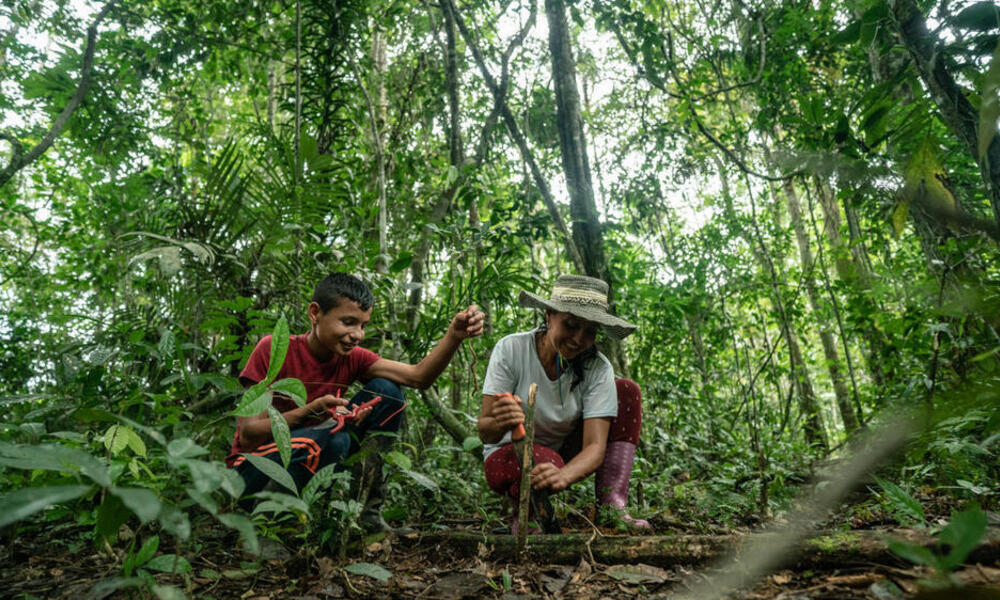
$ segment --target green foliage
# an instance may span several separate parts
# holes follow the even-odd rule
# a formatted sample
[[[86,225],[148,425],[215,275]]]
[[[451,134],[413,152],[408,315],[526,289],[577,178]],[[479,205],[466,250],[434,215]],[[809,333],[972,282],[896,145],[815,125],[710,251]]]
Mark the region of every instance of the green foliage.
[[[926,517],[922,505],[901,487],[895,483],[879,478],[875,479],[887,498],[892,511],[897,521],[905,526],[926,526]]]
[[[236,531],[250,553],[258,552],[262,535],[341,548],[361,511],[346,473],[325,468],[300,492],[280,464],[250,456],[282,490],[263,493],[250,515],[237,508],[243,482],[222,465],[236,418],[268,414],[283,465],[290,459],[289,430],[270,407],[275,393],[304,406],[308,382],[277,378],[290,335],[307,331],[306,307],[313,284],[332,269],[356,273],[369,281],[377,299],[364,344],[387,358],[417,363],[440,338],[456,310],[476,301],[490,314],[486,335],[464,344],[432,391],[467,430],[445,434],[421,399],[408,397],[408,424],[387,459],[387,519],[426,524],[479,515],[487,528],[506,510],[481,478],[474,427],[489,350],[501,336],[539,324],[539,316],[516,306],[520,290],[543,292],[557,274],[574,270],[528,170],[463,40],[456,45],[458,114],[451,120],[443,25],[437,5],[302,2],[302,49],[296,54],[294,13],[286,3],[126,2],[101,27],[92,90],[51,149],[0,190],[0,506],[0,524],[17,534],[57,521],[94,528],[88,539],[118,547],[123,525],[135,529],[115,589],[142,587],[165,598],[180,591],[151,586],[152,573],[184,573],[205,520]],[[932,523],[934,514],[907,491],[927,489],[995,507],[997,481],[997,253],[990,231],[994,197],[980,167],[996,134],[999,68],[995,2],[974,2],[949,12],[941,2],[919,4],[942,19],[928,39],[973,106],[971,137],[946,120],[904,46],[887,2],[721,3],[712,12],[695,3],[601,1],[572,7],[587,154],[617,313],[640,326],[612,364],[643,388],[643,434],[632,487],[636,513],[667,514],[698,526],[755,524],[787,509],[821,457],[806,439],[802,384],[807,378],[818,399],[820,421],[835,448],[847,438],[830,366],[843,376],[850,409],[866,424],[898,410],[924,405],[936,416],[879,485],[880,502],[902,524]],[[3,5],[0,112],[4,132],[26,145],[39,140],[74,88],[85,21],[47,2]],[[573,228],[591,217],[564,203],[564,176],[547,40],[534,31],[510,46],[506,100],[564,220]],[[527,20],[515,5],[460,5],[493,69],[512,41],[503,24]],[[237,376],[258,339],[270,333],[272,354],[266,381],[243,390]],[[793,173],[812,265],[794,251],[798,237],[779,175]],[[594,500],[588,484],[565,493],[566,507],[581,511]],[[944,219],[922,208],[960,209],[969,219]],[[794,332],[805,368],[794,369],[789,332]],[[827,356],[819,331],[832,333],[838,356]],[[50,51],[28,41],[36,31],[51,36]],[[0,166],[11,155],[7,139],[0,146]],[[372,53],[384,42],[386,61]]]
[[[939,577],[946,577],[962,564],[979,543],[986,530],[987,516],[978,506],[953,514],[948,524],[938,534],[938,544],[935,550],[894,540],[889,541],[889,548],[899,556],[916,564],[933,567]]]

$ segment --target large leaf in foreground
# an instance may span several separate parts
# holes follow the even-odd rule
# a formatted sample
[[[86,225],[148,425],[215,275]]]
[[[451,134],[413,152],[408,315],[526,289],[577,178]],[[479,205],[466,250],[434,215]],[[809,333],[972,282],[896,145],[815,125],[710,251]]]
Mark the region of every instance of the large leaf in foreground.
[[[52,505],[78,498],[87,493],[92,487],[85,485],[70,485],[66,486],[55,486],[36,488],[19,489],[0,497],[0,528],[25,518]]]

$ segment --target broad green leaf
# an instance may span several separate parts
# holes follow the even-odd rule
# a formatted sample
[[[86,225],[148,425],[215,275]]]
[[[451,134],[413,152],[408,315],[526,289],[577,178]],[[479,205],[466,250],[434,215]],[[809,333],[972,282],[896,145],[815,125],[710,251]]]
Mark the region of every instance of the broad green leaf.
[[[161,445],[166,445],[166,440],[162,434],[152,427],[150,427],[123,416],[119,415],[113,415],[116,421],[129,425],[134,431],[143,433],[144,434]]]
[[[988,520],[986,513],[977,506],[952,515],[950,522],[941,532],[939,536],[939,542],[951,546],[949,553],[942,560],[942,565],[949,571],[961,565],[972,551],[979,543],[986,530]]]
[[[179,458],[193,458],[208,454],[208,450],[199,445],[189,438],[178,438],[170,441],[167,445],[167,451],[169,456]]]
[[[159,517],[159,521],[164,530],[182,540],[187,540],[190,536],[190,522],[186,514],[175,506],[163,503]]]
[[[231,414],[240,417],[249,417],[256,416],[266,411],[267,407],[271,404],[271,394],[264,382],[260,382],[247,389],[244,393],[240,403],[237,407]]]
[[[225,525],[239,532],[246,545],[246,549],[251,553],[256,555],[260,553],[259,540],[253,522],[241,515],[230,513],[225,513],[216,516],[218,520]]]
[[[127,442],[130,449],[137,455],[142,457],[146,457],[147,449],[145,444],[139,435],[130,429],[128,431],[129,434]]]
[[[891,551],[902,558],[915,564],[929,566],[937,568],[938,564],[938,558],[929,550],[921,546],[913,545],[895,540],[888,540],[888,546]]]
[[[110,490],[112,494],[116,495],[131,511],[135,513],[142,523],[148,522],[158,517],[162,507],[161,503],[155,493],[147,489],[139,488],[112,487]]]
[[[391,264],[389,268],[390,272],[395,273],[401,272],[407,268],[412,264],[413,255],[412,252],[402,252]]]
[[[145,541],[145,542],[135,556],[132,563],[136,566],[142,566],[152,558],[158,549],[159,543],[159,535],[154,535]]]
[[[220,471],[223,477],[221,489],[234,498],[240,498],[245,490],[245,482],[241,475],[234,469],[225,468]]]
[[[412,470],[403,470],[404,473],[420,485],[432,491],[436,491],[438,487],[437,483],[434,480],[423,474]]]
[[[121,433],[124,428],[119,425],[112,425],[105,433],[103,437],[105,448],[109,450],[113,456],[118,454],[127,447],[127,440],[125,435]]]
[[[309,514],[309,506],[301,498],[281,492],[271,491],[262,491],[257,494],[258,498],[272,501],[277,503],[287,510],[301,512]]]
[[[892,219],[895,234],[899,236],[905,224],[909,207],[915,202],[921,203],[933,212],[947,214],[954,212],[956,207],[956,199],[944,183],[948,178],[939,160],[937,145],[931,137],[927,135],[905,167],[904,176],[904,186],[897,200]]]
[[[281,316],[276,323],[272,333],[268,371],[265,380],[265,386],[274,381],[283,365],[287,352],[289,344],[289,330],[287,322],[284,316]]]
[[[78,472],[91,479],[103,487],[110,487],[111,480],[108,468],[99,460],[87,452],[55,444],[25,445],[17,445],[0,442],[0,465],[16,468],[31,470],[37,469],[64,472]]]
[[[146,454],[146,446],[142,440],[135,431],[128,427],[119,425],[113,425],[105,432],[104,439],[105,447],[110,451],[112,455],[116,455],[123,451],[127,446],[136,454],[145,458]]]
[[[982,1],[971,5],[960,11],[954,18],[955,24],[962,28],[975,30],[986,31],[1000,27],[1000,9],[994,1]]]
[[[998,122],[1000,118],[1000,42],[996,47],[989,67],[984,77],[980,94],[981,100],[979,112],[978,137],[978,155],[980,161],[984,160],[990,144],[996,134]],[[997,7],[993,7],[994,14],[998,11]]]
[[[131,517],[132,513],[118,496],[113,494],[106,494],[98,509],[96,527],[98,534],[104,539],[112,542],[117,539],[119,528]]]
[[[153,558],[145,564],[146,568],[157,571],[168,573],[186,573],[191,571],[191,565],[184,557],[174,554],[164,554]]]
[[[392,573],[379,565],[372,563],[362,562],[345,565],[344,570],[353,574],[368,576],[381,582],[385,582],[392,577]]]
[[[197,490],[207,494],[211,493],[223,485],[225,481],[225,476],[228,469],[220,463],[194,459],[184,459],[178,463],[188,468],[191,473],[191,478]]]
[[[68,485],[66,486],[52,486],[48,487],[19,489],[8,493],[0,497],[0,529],[29,516],[50,506],[78,498],[86,494],[93,487],[85,485]]]
[[[267,458],[248,453],[244,455],[250,464],[297,496],[298,492],[293,479],[287,470],[277,463]]]
[[[482,441],[476,436],[469,436],[463,440],[462,446],[463,450],[468,452],[483,446]]]
[[[217,514],[219,509],[218,504],[211,496],[194,488],[189,487],[184,490],[196,503],[208,512],[213,515]]]
[[[412,461],[408,456],[396,450],[388,452],[384,456],[384,461],[387,463],[405,470],[412,468]]]
[[[307,392],[305,386],[300,380],[293,378],[286,378],[273,382],[270,386],[270,390],[274,393],[279,393],[287,396],[295,402],[298,407],[305,407],[307,400]]]
[[[291,460],[291,439],[290,430],[287,422],[280,412],[273,405],[266,408],[270,419],[272,436],[277,447],[283,466],[287,469]]]
[[[188,598],[184,591],[174,586],[160,585],[153,585],[151,589],[158,600],[187,600]]]

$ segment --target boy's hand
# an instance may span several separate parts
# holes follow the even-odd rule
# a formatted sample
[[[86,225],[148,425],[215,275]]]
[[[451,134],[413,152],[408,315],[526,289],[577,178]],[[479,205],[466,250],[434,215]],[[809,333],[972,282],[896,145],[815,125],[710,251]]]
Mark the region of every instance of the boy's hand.
[[[461,339],[465,339],[478,336],[482,334],[485,322],[485,314],[481,311],[477,305],[473,304],[466,309],[458,313],[453,319],[450,325],[450,330]]]
[[[346,407],[348,404],[348,399],[330,394],[328,394],[317,398],[307,404],[305,408],[309,409],[311,415],[316,416],[322,416],[341,407]]]

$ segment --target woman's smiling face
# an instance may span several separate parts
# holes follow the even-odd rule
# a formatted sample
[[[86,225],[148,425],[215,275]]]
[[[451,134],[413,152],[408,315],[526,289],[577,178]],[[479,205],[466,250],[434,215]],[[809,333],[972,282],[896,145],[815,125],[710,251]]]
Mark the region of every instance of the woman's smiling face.
[[[561,312],[547,311],[546,316],[548,327],[547,335],[558,353],[566,359],[571,360],[594,345],[600,327],[598,323],[583,319],[567,312]]]

